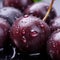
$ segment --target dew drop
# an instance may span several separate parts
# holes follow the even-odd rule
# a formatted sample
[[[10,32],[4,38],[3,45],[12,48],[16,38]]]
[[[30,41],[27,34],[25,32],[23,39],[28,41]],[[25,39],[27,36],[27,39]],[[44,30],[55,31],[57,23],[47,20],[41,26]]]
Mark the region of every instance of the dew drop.
[[[42,23],[41,25],[42,29],[44,26]]]
[[[55,45],[52,46],[55,48]]]
[[[22,34],[25,34],[25,30],[22,30]]]
[[[36,37],[38,34],[39,33],[33,30],[31,32],[31,36],[34,37]]]
[[[22,39],[25,44],[27,42],[25,36],[23,36],[23,39]]]
[[[17,17],[14,18],[17,19]]]
[[[25,15],[24,18],[27,18],[28,16],[29,15]]]
[[[49,51],[51,58],[53,58],[54,51],[52,50]]]

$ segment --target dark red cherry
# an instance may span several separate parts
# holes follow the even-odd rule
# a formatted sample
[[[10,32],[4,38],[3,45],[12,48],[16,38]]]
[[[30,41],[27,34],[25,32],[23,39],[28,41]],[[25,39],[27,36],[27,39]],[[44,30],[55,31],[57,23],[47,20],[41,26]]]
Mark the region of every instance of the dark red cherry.
[[[49,25],[51,29],[51,32],[56,31],[54,30],[60,29],[60,17],[56,17],[55,19],[50,21]]]
[[[21,10],[20,12],[19,10],[12,7],[5,7],[1,9],[0,10],[0,17],[6,18],[8,22],[12,25],[14,21],[18,18],[22,16]]]
[[[8,37],[8,34],[10,26],[9,25],[7,21],[6,20],[6,19],[0,17],[0,48],[4,48],[3,47]]]
[[[33,3],[33,0],[4,0],[3,2],[4,6],[9,6],[17,8],[21,10],[23,10],[29,5]]]
[[[41,51],[42,48],[45,48],[43,47],[46,41],[46,39],[49,35],[50,34],[50,30],[47,24],[43,21],[38,18],[33,16],[29,16],[25,15],[24,17],[20,18],[17,20],[15,22],[12,27],[10,32],[12,40],[19,49],[21,52],[37,52]]]
[[[47,48],[48,52],[52,59],[53,60],[60,60],[60,29],[59,29],[53,33],[50,37],[47,43]]]
[[[25,14],[29,14],[30,15],[31,14],[37,17],[41,17],[39,18],[43,19],[47,12],[49,7],[49,4],[44,2],[40,2],[36,3],[32,5],[25,10]],[[52,19],[53,19],[57,16],[56,12],[54,8],[53,7],[49,14],[46,20],[47,24],[48,22],[48,25],[51,20]]]

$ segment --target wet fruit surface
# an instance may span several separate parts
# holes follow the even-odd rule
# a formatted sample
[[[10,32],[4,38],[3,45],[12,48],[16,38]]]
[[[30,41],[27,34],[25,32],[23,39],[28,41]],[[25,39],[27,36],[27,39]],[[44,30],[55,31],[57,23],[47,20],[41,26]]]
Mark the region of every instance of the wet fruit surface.
[[[49,25],[51,29],[51,32],[54,32],[55,30],[60,29],[60,17],[56,17],[55,19],[50,21]]]
[[[50,32],[50,30],[47,24],[38,18],[37,18],[33,16],[26,16],[25,14],[25,16],[15,21],[15,22],[12,27],[10,32],[12,40],[15,44],[20,50],[22,52],[37,52],[38,51],[39,52],[43,47],[46,41],[47,36],[49,36]]]
[[[48,16],[46,20],[43,19],[46,14],[46,13],[48,10],[49,7],[50,9],[53,4],[54,0],[52,0],[51,5],[47,3],[45,2],[40,2],[34,3],[33,0],[3,0],[2,4],[1,2],[0,5],[0,60],[60,60],[60,40],[59,42],[60,36],[59,37],[60,33],[60,17],[57,17],[56,11],[53,6],[52,8],[49,15]],[[52,35],[50,34],[54,31],[55,31]],[[47,22],[49,25],[49,26],[46,24]],[[50,28],[51,30],[51,32],[50,32]],[[3,6],[4,4],[4,8]],[[48,6],[50,5],[50,7]],[[49,37],[49,41],[48,39]]]
[[[32,5],[25,10],[25,14],[29,14],[30,15],[31,14],[37,17],[41,17],[39,18],[43,19],[49,7],[49,4],[44,2],[39,2],[37,3],[36,3]],[[55,18],[57,16],[56,12],[54,8],[53,7],[49,15],[48,14],[48,19],[47,17],[46,21],[49,25],[50,20]]]
[[[12,25],[13,23],[18,17],[22,16],[21,10],[20,12],[19,10],[12,7],[5,7],[1,9],[0,10],[0,17],[6,18],[8,22]]]
[[[60,29],[59,29],[53,33],[47,43],[47,47],[49,55],[50,55],[53,60],[60,60]]]
[[[5,5],[3,6],[9,6],[17,8],[21,10],[23,10],[29,5],[33,3],[33,1],[31,0],[4,0],[3,4]]]

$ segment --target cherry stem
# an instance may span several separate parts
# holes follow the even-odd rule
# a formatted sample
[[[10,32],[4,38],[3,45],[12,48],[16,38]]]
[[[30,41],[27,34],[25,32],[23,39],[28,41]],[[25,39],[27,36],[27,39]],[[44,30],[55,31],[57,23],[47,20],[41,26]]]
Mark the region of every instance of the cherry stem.
[[[46,20],[52,8],[52,6],[54,2],[54,0],[52,0],[52,1],[46,14],[44,18],[43,17],[43,21],[47,21]]]

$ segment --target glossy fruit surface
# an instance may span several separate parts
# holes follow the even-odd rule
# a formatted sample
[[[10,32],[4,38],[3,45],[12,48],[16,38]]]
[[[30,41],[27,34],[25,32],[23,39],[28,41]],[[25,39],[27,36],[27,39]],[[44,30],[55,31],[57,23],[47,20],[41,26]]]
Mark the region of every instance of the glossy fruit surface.
[[[25,14],[29,14],[30,15],[31,14],[37,17],[41,17],[39,18],[43,19],[47,12],[49,7],[49,4],[44,2],[40,2],[36,3],[32,5],[25,10]],[[54,8],[52,8],[52,9],[46,20],[46,21],[49,25],[50,20],[55,18],[57,16],[56,12]]]
[[[29,5],[33,3],[33,1],[31,0],[4,0],[3,4],[5,5],[3,6],[9,6],[17,8],[21,10],[23,10]]]
[[[7,40],[8,36],[9,29],[10,27],[7,21],[5,20],[7,19],[0,18],[0,48],[3,48],[4,45],[6,40]]]
[[[0,10],[0,17],[6,18],[8,22],[12,25],[13,23],[18,17],[22,16],[21,10],[20,12],[19,10],[12,7],[5,7],[1,9]]]
[[[59,29],[53,33],[47,43],[47,48],[50,55],[53,60],[60,60],[60,29]]]
[[[55,19],[50,21],[49,26],[50,24],[51,32],[52,32],[58,29],[60,29],[60,17],[56,17]]]
[[[37,18],[33,16],[29,16],[25,15],[24,17],[20,18],[17,20],[15,22],[12,27],[10,32],[12,40],[15,44],[20,50],[22,52],[38,52],[43,48],[45,47],[43,47],[46,41],[46,40],[50,33],[50,30],[47,24],[38,18]]]

